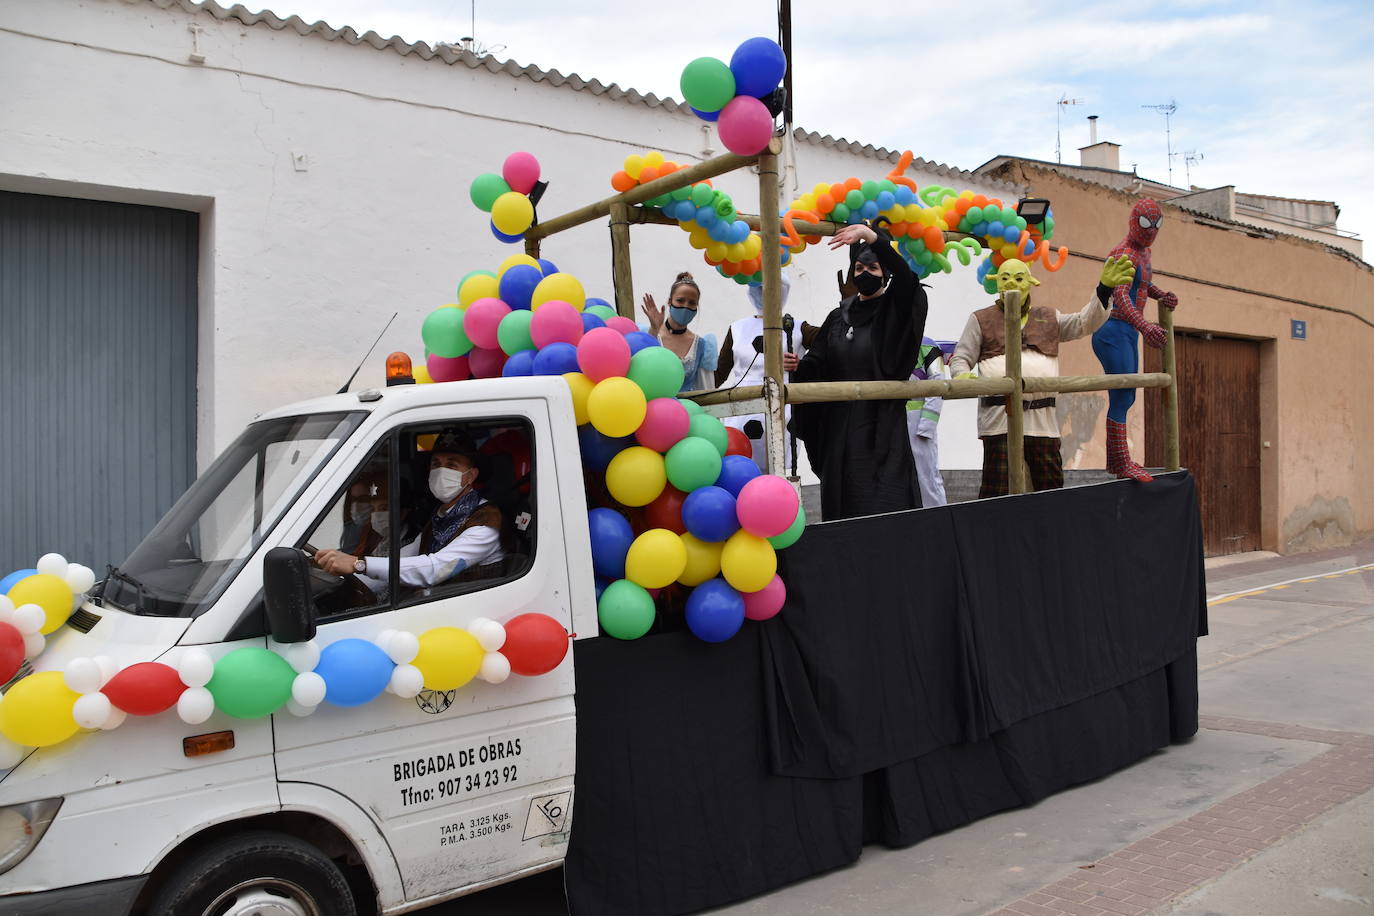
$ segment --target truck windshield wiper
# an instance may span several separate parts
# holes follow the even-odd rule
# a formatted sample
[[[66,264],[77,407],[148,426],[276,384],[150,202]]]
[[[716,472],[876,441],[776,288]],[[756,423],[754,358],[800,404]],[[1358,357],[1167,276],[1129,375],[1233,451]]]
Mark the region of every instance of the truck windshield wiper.
[[[123,605],[118,605],[124,609],[139,613],[143,608],[147,592],[146,587],[135,578],[111,565],[107,565],[107,571],[106,584],[111,579],[122,581],[133,587],[136,595],[136,602],[134,607],[130,608]],[[108,600],[106,596],[107,586],[102,586],[101,593],[101,601]]]

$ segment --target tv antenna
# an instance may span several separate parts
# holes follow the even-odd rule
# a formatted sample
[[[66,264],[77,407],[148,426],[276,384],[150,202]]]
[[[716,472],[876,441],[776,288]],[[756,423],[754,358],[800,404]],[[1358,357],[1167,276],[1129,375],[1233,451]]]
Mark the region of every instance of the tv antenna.
[[[1061,145],[1061,115],[1064,106],[1083,104],[1083,100],[1075,98],[1073,99],[1068,98],[1066,93],[1062,93],[1060,98],[1056,103],[1056,161],[1062,164]]]
[[[1204,159],[1204,155],[1196,150],[1192,151],[1186,151],[1182,154],[1185,162],[1185,180],[1188,184],[1191,191],[1191,184],[1190,169],[1191,165]]]
[[[444,41],[438,42],[435,46],[461,52],[467,52],[479,57],[491,56],[506,50],[506,45],[486,46],[479,42],[475,35],[475,0],[470,0],[470,35],[461,37],[457,42]]]
[[[1171,140],[1171,117],[1177,110],[1176,100],[1171,99],[1168,103],[1153,105],[1144,105],[1140,107],[1156,110],[1164,114],[1166,121],[1166,145],[1168,169],[1168,182],[1172,187],[1172,165],[1175,154],[1172,149]]]

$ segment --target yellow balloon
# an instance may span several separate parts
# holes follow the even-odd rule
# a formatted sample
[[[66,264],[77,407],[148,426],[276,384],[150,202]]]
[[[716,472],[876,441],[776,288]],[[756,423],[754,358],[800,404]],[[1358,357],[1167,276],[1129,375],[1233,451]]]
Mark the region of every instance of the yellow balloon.
[[[485,652],[475,636],[465,630],[453,627],[438,627],[427,631],[419,637],[419,651],[412,663],[423,675],[425,688],[432,690],[452,690],[463,686],[473,679],[480,668]]]
[[[428,384],[434,381],[425,365],[415,366],[412,370],[412,377],[417,384]]]
[[[823,183],[818,183],[812,188],[812,193],[817,196],[830,193],[831,185]]]
[[[724,542],[704,542],[687,532],[679,536],[686,550],[686,561],[683,572],[679,576],[677,581],[685,585],[695,587],[717,576],[720,572],[721,558]]]
[[[643,156],[643,165],[650,167],[657,168],[665,163],[665,158],[663,153],[659,151],[650,151]]]
[[[527,196],[514,191],[510,191],[498,197],[492,206],[491,213],[492,222],[499,231],[508,235],[518,235],[523,233],[531,226],[534,216],[533,206]]]
[[[744,260],[750,260],[757,257],[761,254],[762,246],[762,240],[757,234],[751,233],[742,244],[743,248]]]
[[[499,298],[499,282],[497,278],[485,275],[475,275],[468,278],[459,288],[459,304],[465,308],[479,299],[486,298]]]
[[[16,607],[26,604],[40,605],[46,616],[40,632],[46,635],[55,631],[69,618],[74,609],[73,601],[74,595],[70,587],[59,577],[47,574],[35,574],[22,579],[10,589],[8,596]]]
[[[595,385],[587,376],[580,372],[563,373],[563,377],[570,387],[574,408],[576,425],[581,425],[588,422],[587,400]]]
[[[75,734],[79,728],[72,715],[73,705],[80,695],[66,687],[61,671],[47,671],[30,675],[17,682],[4,696],[0,704],[0,733],[16,744],[28,747],[42,747],[60,743]]]
[[[583,310],[586,298],[582,284],[574,276],[564,273],[555,273],[547,276],[536,286],[531,298],[531,307],[536,310],[545,302],[558,300],[569,303],[578,311]]]
[[[641,446],[632,446],[621,451],[610,461],[605,476],[607,488],[612,496],[623,505],[636,507],[647,505],[660,495],[667,483],[666,468],[663,456],[651,449]]]
[[[662,588],[674,582],[684,571],[687,561],[687,552],[680,537],[675,533],[666,529],[651,529],[638,536],[631,545],[626,557],[626,578],[645,588]]]
[[[502,261],[496,272],[498,278],[504,275],[504,273],[512,267],[521,264],[532,266],[543,271],[538,260],[526,254],[513,254]]]
[[[745,247],[744,243],[735,243],[726,245],[726,260],[733,262],[739,262],[749,259],[745,252]]]
[[[616,376],[598,382],[588,397],[587,406],[589,421],[601,433],[614,439],[632,435],[645,420],[647,405],[643,390],[629,378]]]
[[[713,261],[719,262],[725,259],[727,247],[725,243],[717,241],[713,241],[705,247],[705,254]]]
[[[756,592],[769,584],[776,572],[776,554],[771,544],[765,539],[740,529],[724,543],[721,555],[721,573],[731,586],[741,592]]]
[[[699,224],[694,220],[679,221],[678,225],[681,230],[690,233],[695,229],[699,228]]]
[[[696,250],[704,250],[710,245],[712,241],[707,230],[703,228],[699,227],[693,230],[689,237],[689,245]]]
[[[638,154],[632,154],[625,159],[623,164],[624,170],[630,177],[638,180],[641,170],[645,164],[644,157]]]

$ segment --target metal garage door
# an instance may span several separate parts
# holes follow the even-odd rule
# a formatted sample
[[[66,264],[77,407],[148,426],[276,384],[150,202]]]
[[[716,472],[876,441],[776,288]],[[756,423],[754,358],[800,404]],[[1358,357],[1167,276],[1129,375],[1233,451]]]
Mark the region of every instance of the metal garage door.
[[[0,426],[0,575],[32,565],[40,554],[53,550],[102,572],[107,563],[118,564],[194,478],[198,215],[177,210],[0,191]]]

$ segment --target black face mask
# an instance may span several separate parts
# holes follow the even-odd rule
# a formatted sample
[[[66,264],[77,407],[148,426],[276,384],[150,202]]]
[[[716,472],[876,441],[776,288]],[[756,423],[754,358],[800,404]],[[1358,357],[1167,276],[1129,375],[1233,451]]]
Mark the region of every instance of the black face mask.
[[[856,273],[854,277],[854,285],[861,295],[870,296],[877,292],[884,285],[884,277],[864,272],[866,273]]]

